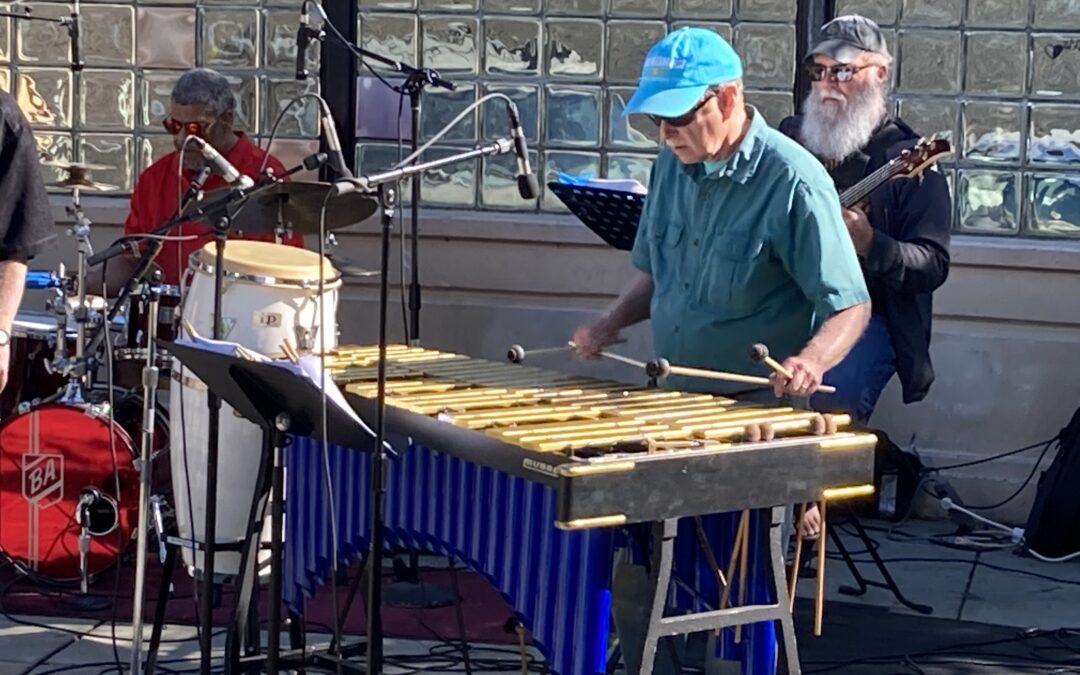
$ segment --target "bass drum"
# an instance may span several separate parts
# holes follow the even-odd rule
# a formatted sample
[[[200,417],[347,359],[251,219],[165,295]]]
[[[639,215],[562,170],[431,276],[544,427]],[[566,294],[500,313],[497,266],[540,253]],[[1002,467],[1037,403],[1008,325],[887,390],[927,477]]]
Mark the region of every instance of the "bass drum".
[[[107,570],[130,544],[134,522],[137,518],[138,476],[132,461],[136,447],[127,431],[105,412],[105,406],[58,404],[46,404],[13,416],[0,424],[0,550],[15,563],[29,571],[59,582],[79,580],[80,574],[79,539],[81,530],[79,516],[81,498],[98,494],[90,520],[97,535],[91,537],[86,561],[91,578]],[[101,506],[111,502],[111,513],[101,513]]]

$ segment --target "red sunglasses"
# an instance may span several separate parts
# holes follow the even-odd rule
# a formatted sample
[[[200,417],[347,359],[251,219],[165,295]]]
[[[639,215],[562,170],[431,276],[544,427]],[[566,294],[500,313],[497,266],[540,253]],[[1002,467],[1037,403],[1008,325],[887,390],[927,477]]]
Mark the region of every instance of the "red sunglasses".
[[[215,124],[217,119],[207,124],[199,121],[181,122],[175,119],[170,116],[164,119],[162,123],[167,132],[174,136],[179,134],[182,130],[186,131],[187,135],[204,138],[207,131]]]

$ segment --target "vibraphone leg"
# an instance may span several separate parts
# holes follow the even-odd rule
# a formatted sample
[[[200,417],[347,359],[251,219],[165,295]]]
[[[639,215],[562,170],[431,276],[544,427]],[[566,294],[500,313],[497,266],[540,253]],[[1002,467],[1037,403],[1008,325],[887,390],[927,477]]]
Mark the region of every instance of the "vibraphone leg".
[[[774,507],[771,512],[771,521],[769,525],[768,542],[771,572],[768,576],[778,606],[785,609],[789,607],[786,571],[784,560],[785,544],[782,533],[786,507]],[[782,611],[777,621],[780,671],[792,675],[800,675],[801,671],[798,654],[792,612]]]
[[[157,655],[160,645],[168,598],[172,584],[172,580],[176,559],[179,554],[176,546],[166,545],[166,552],[155,611],[154,621],[145,664],[144,672],[151,674],[155,673]]]
[[[303,653],[306,647],[306,631],[303,616],[289,611],[288,618],[290,649],[295,652]],[[306,671],[302,664],[296,667],[297,675],[305,675]]]
[[[653,591],[652,604],[640,662],[642,675],[651,675],[659,643],[666,604],[672,570],[674,542],[678,527],[678,519],[669,519],[659,523],[653,523],[653,530],[650,574]],[[681,665],[675,662],[672,666],[674,672],[678,672]]]

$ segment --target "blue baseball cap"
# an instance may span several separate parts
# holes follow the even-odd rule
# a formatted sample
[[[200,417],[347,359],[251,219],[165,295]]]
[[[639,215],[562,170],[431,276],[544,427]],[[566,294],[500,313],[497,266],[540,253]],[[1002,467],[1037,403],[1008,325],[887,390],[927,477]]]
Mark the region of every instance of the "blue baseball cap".
[[[667,35],[650,49],[645,58],[638,87],[625,106],[624,114],[643,113],[667,117],[676,117],[687,112],[697,104],[711,86],[741,79],[743,72],[741,60],[729,43],[716,32],[704,28],[684,27]]]

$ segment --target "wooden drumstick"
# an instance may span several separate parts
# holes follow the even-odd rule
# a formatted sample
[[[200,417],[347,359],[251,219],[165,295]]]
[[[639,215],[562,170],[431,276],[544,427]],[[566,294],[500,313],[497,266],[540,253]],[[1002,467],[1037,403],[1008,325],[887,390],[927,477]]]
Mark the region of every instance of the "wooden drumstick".
[[[798,525],[801,523],[806,511],[806,503],[802,502],[799,507],[795,528],[796,538],[795,550],[793,555],[792,566],[789,575],[789,612],[793,612],[802,550],[803,544],[803,537]]]
[[[759,363],[763,363],[779,374],[790,380],[793,378],[793,373],[778,362],[769,355],[768,349],[763,343],[757,343],[752,346],[750,350],[750,356],[752,360]],[[817,387],[817,391],[828,393],[835,393],[835,386],[821,384]]]
[[[713,379],[765,386],[772,386],[772,382],[767,378],[720,371],[709,370],[679,366],[672,366],[667,359],[661,358],[649,362],[645,364],[646,373],[651,377],[659,379],[672,375]]]
[[[817,574],[817,593],[815,602],[814,635],[820,637],[822,630],[825,588],[824,590],[824,577],[826,557],[826,500],[822,499],[819,504],[820,517],[821,521],[817,543],[818,547]]]

